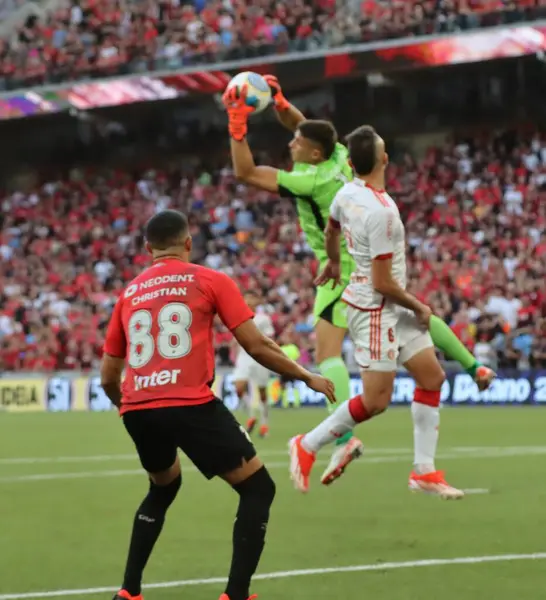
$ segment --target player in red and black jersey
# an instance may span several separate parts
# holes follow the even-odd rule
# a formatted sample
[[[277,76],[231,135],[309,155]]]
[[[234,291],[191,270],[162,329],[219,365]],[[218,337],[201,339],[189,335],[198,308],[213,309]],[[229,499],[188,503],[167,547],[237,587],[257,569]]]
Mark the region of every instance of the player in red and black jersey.
[[[263,549],[270,508],[275,494],[275,484],[259,458],[247,434],[220,400],[216,399],[210,387],[214,378],[213,318],[218,315],[247,353],[270,370],[302,381],[335,403],[333,383],[307,371],[287,357],[274,342],[260,333],[252,320],[253,315],[234,282],[224,274],[190,263],[191,242],[186,216],[175,211],[165,211],[155,215],[146,226],[146,247],[153,257],[153,265],[134,279],[121,295],[115,307],[107,333],[101,370],[102,386],[111,400],[119,409],[125,426],[134,442],[142,464],[150,479],[149,492],[136,512],[123,586],[113,600],[142,600],[141,581],[144,568],[162,529],[166,513],[181,487],[181,470],[177,452],[179,447],[208,479],[219,475],[241,496],[233,534],[233,555],[227,588],[220,600],[248,600],[251,579],[256,569]],[[126,376],[121,383],[123,368]]]

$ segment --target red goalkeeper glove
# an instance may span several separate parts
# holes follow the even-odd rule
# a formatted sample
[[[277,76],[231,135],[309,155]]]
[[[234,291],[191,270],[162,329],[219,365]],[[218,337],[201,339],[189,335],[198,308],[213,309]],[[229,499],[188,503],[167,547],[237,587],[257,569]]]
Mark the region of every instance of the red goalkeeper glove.
[[[270,87],[276,111],[284,111],[289,109],[290,104],[284,96],[279,82],[276,76],[272,75],[265,75],[264,78]]]
[[[255,111],[253,107],[246,104],[246,100],[248,89],[246,85],[240,88],[234,87],[228,88],[222,96],[222,101],[226,109],[228,116],[228,127],[230,135],[237,141],[242,141],[247,133],[247,124],[248,116]]]

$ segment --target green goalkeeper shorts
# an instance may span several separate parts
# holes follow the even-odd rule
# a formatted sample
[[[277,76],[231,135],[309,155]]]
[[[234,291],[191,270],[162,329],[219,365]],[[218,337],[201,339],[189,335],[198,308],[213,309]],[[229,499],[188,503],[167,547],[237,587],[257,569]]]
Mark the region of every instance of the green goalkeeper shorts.
[[[347,306],[341,299],[343,293],[349,282],[350,276],[354,269],[354,265],[352,261],[342,262],[341,284],[333,288],[331,282],[325,285],[317,287],[313,313],[315,325],[319,319],[323,319],[340,328],[347,329]],[[320,264],[321,271],[325,264]]]

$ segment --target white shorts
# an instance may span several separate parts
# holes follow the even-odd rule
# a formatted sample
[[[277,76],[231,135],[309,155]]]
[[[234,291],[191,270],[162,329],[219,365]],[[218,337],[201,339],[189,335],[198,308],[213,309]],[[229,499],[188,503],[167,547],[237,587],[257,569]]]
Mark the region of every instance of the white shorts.
[[[233,381],[242,381],[249,382],[259,388],[266,388],[269,382],[270,376],[270,371],[261,365],[245,352],[244,351],[240,351],[235,364],[235,369],[233,375]]]
[[[349,332],[355,347],[355,358],[358,365],[364,370],[377,371],[395,371],[398,365],[402,365],[426,348],[433,347],[433,343],[429,333],[418,321],[414,313],[407,309],[394,305],[387,304],[381,309],[373,311],[365,311],[349,306],[347,314]]]

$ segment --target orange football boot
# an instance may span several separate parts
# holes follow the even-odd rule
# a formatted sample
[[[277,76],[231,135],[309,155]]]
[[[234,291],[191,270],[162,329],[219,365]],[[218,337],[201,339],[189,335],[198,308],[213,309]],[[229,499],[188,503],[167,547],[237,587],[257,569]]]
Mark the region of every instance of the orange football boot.
[[[465,495],[463,491],[449,485],[445,480],[443,471],[436,471],[424,474],[419,474],[413,471],[409,478],[408,486],[411,491],[416,492],[421,492],[432,495],[437,495],[443,499],[450,500],[462,499]]]
[[[113,600],[144,600],[142,594],[141,594],[134,596],[130,594],[126,590],[122,589],[114,596]]]
[[[301,443],[304,436],[298,435],[290,440],[289,445],[290,459],[290,475],[296,489],[305,494],[309,489],[309,477],[316,458],[315,454],[304,449]]]

